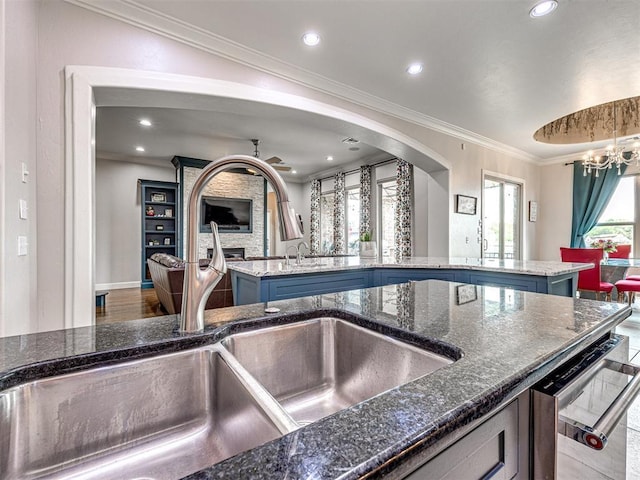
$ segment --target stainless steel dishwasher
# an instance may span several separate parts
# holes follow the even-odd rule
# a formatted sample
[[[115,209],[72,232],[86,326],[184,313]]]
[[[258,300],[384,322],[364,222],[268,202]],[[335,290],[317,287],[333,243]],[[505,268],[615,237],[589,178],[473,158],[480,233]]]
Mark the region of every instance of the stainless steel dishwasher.
[[[625,480],[627,443],[626,412],[640,391],[640,367],[628,363],[628,337],[615,334],[607,334],[533,387],[531,401],[533,417],[532,430],[532,478],[538,479],[606,478]]]

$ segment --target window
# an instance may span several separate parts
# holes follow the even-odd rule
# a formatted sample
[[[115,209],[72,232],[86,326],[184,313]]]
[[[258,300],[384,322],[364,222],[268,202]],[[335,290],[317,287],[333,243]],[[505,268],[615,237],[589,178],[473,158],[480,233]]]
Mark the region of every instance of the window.
[[[378,229],[380,240],[380,245],[379,245],[381,256],[385,257],[394,255],[395,245],[395,211],[397,196],[397,188],[396,179],[383,181],[378,184],[379,209],[378,222]]]
[[[359,248],[360,197],[360,187],[353,187],[345,191],[345,229],[346,253],[353,255],[358,254]],[[335,192],[323,193],[320,198],[321,250],[322,254],[331,254],[335,253],[333,220],[335,212]]]
[[[322,194],[320,198],[320,246],[322,254],[330,254],[334,253],[334,242],[333,221],[334,215],[335,193],[333,192]]]
[[[621,178],[617,188],[595,227],[590,230],[585,236],[586,245],[589,246],[593,241],[601,239],[611,239],[617,244],[632,244],[632,258],[634,250],[636,250],[636,237],[635,233],[636,229],[636,217],[635,200],[637,192],[637,184],[640,176],[625,176]]]
[[[358,254],[359,250],[360,213],[360,188],[358,187],[347,189],[345,197],[346,203],[346,215],[345,223],[347,231],[346,234],[346,253],[352,255]]]

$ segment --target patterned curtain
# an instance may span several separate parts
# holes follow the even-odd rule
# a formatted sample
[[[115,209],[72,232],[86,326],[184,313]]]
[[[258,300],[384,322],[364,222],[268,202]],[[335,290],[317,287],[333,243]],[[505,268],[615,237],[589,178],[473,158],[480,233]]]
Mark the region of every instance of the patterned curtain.
[[[334,188],[335,192],[334,217],[334,253],[339,254],[345,254],[345,176],[344,172],[338,172],[335,176],[335,184]]]
[[[316,179],[311,181],[311,198],[310,221],[310,254],[316,255],[320,253],[320,207],[321,181]]]
[[[368,165],[360,166],[360,235],[366,232],[372,233],[371,222],[371,177],[372,167]]]
[[[396,285],[397,320],[400,327],[412,330],[415,328],[415,282],[410,281],[406,283]]]
[[[398,262],[404,257],[408,257],[412,255],[411,225],[412,215],[412,202],[413,166],[404,160],[398,158],[396,168],[397,198],[395,224],[395,257]]]

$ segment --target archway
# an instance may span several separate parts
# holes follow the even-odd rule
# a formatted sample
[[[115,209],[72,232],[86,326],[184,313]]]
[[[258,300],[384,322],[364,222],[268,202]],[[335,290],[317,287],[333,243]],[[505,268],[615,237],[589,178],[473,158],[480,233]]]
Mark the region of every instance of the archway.
[[[131,106],[133,98],[144,99],[145,95],[167,94],[167,102],[180,102],[180,95],[198,95],[229,100],[239,100],[279,106],[307,112],[316,120],[328,119],[345,123],[355,132],[366,136],[368,143],[410,161],[427,172],[440,172],[448,170],[448,163],[439,154],[400,132],[356,113],[303,97],[232,82],[196,77],[145,71],[103,67],[69,66],[65,69],[66,108],[65,113],[66,149],[65,160],[65,292],[64,315],[66,328],[91,325],[95,322],[94,299],[95,271],[95,202],[86,202],[87,198],[94,199],[95,143],[95,108],[102,105]],[[438,215],[438,228],[448,231],[448,215]],[[446,185],[440,198],[448,199],[448,191]]]

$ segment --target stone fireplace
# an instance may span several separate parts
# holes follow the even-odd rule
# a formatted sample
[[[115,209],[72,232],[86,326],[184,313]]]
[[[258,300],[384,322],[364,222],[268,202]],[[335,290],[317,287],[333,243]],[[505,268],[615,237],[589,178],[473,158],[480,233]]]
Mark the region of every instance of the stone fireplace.
[[[240,258],[245,259],[245,248],[239,247],[230,247],[228,248],[222,248],[223,253],[225,258]],[[207,248],[207,257],[208,259],[212,258],[213,252],[213,248]]]
[[[252,231],[248,233],[241,233],[221,232],[219,235],[222,248],[229,251],[238,250],[231,256],[238,256],[242,250],[242,257],[249,256],[264,256],[265,246],[266,181],[263,177],[240,173],[222,172],[213,178],[211,182],[204,188],[203,195],[220,197],[252,199]],[[181,193],[185,204],[190,194],[195,181],[208,161],[183,157],[175,157],[172,161],[178,170]],[[212,246],[212,234],[200,232],[198,238],[199,258],[210,258]],[[186,222],[182,221],[184,239],[186,237]],[[186,218],[186,205],[183,206],[183,219]]]

